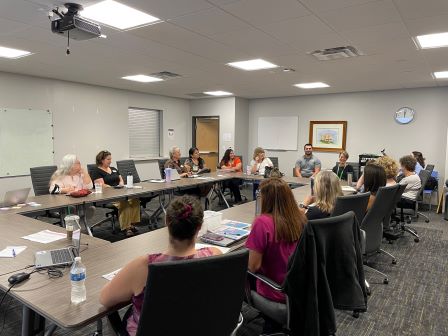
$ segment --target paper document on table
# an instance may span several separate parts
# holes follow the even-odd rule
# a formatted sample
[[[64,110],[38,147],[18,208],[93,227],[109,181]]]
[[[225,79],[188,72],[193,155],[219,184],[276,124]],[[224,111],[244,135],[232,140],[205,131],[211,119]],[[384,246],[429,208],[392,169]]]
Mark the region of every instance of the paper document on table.
[[[356,189],[350,186],[342,186],[341,189],[342,187],[342,191],[349,192],[356,192]]]
[[[209,248],[213,247],[219,249],[223,254],[227,254],[225,253],[229,252],[230,248],[223,247],[209,244],[196,243],[195,246],[195,248],[196,250],[204,248]]]
[[[102,277],[109,281],[111,281],[115,276],[121,269],[121,268],[114,271],[104,275]]]
[[[213,180],[216,178],[212,177],[208,177],[201,176],[197,177],[196,178],[196,179],[201,180]]]
[[[66,238],[66,233],[61,233],[48,230],[44,230],[27,236],[21,237],[24,239],[45,244],[53,242],[61,239]]]
[[[0,258],[13,258],[15,257],[22,252],[28,247],[25,246],[7,246],[6,248],[0,251]]]
[[[165,183],[165,179],[152,179],[148,182],[157,183]]]

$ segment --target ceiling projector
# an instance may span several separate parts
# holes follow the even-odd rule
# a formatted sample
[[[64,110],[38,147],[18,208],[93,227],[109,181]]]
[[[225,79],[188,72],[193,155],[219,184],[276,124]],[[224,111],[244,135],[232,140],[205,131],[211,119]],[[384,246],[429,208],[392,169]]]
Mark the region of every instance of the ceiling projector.
[[[83,9],[82,5],[74,3],[66,3],[62,9],[58,7],[50,11],[49,15],[51,22],[51,28],[52,32],[74,40],[86,40],[101,37],[101,28],[97,23],[87,20],[77,13]]]

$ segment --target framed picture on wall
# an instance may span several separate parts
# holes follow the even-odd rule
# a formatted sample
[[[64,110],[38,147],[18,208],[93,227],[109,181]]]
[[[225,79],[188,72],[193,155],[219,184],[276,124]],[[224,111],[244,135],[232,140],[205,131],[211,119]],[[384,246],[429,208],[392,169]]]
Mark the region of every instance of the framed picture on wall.
[[[309,138],[309,143],[311,143],[314,151],[338,152],[346,149],[346,144],[347,121],[310,121]]]

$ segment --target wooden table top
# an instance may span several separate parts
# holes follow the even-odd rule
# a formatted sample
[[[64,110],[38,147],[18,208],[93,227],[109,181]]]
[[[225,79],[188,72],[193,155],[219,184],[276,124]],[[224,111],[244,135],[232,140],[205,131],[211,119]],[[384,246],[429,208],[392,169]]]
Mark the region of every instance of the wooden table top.
[[[23,239],[21,237],[47,229],[52,231],[65,233],[65,229],[59,226],[47,223],[27,217],[15,214],[0,216],[0,230],[1,234],[0,251],[7,246],[28,246],[25,250],[14,258],[0,258],[0,274],[2,274],[20,269],[34,264],[34,257],[36,251],[45,250],[68,247],[69,243],[65,238],[48,244],[44,244]],[[90,250],[103,246],[110,245],[109,241],[96,238],[83,234],[81,240],[82,245],[81,249],[87,248],[84,244],[88,244],[88,248]],[[6,284],[1,277],[0,287],[5,289]],[[9,276],[5,276],[6,280]]]

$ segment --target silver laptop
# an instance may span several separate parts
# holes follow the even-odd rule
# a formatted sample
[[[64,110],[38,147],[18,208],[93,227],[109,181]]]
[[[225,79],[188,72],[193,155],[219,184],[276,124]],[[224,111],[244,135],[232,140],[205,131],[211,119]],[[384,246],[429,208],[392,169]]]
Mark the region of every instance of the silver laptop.
[[[24,189],[19,189],[6,192],[4,198],[4,202],[0,203],[0,207],[5,207],[14,206],[18,204],[21,204],[26,203],[30,190],[30,188],[22,188]]]
[[[70,266],[74,261],[75,257],[80,256],[81,236],[81,231],[80,229],[73,231],[72,246],[66,248],[43,251],[36,252],[35,257],[35,267],[36,269],[52,267],[57,266]]]

